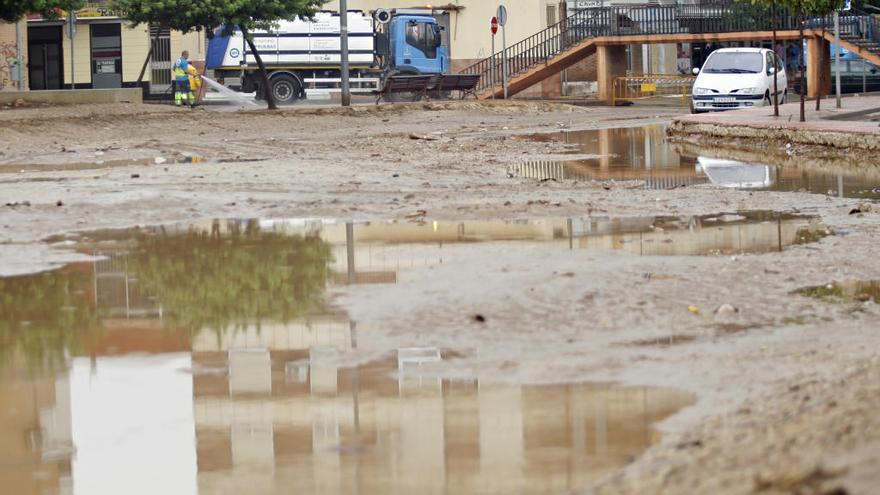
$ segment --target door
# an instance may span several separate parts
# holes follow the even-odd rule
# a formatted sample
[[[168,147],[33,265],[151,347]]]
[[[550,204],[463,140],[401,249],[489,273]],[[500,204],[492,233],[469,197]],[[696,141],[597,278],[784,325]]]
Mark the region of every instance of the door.
[[[413,21],[409,21],[404,24],[405,34],[405,42],[401,55],[404,63],[397,65],[411,67],[422,73],[437,73],[443,71],[438,60],[438,50],[442,45],[442,34],[437,24]]]
[[[150,36],[152,49],[150,83],[150,94],[157,94],[170,93],[172,77],[172,66],[170,36],[170,29],[166,28],[150,27]]]
[[[28,27],[28,71],[29,89],[34,90],[61,89],[62,85],[63,64],[62,53],[62,26],[57,26]]]
[[[121,36],[121,23],[111,23],[109,24],[91,24],[91,55],[92,87],[96,89],[113,88],[122,88],[122,59]]]
[[[776,84],[778,84],[779,98],[781,98],[786,86],[785,74],[781,67],[781,63],[773,51],[767,51],[765,57],[766,69],[766,73],[768,77],[769,89],[771,96],[771,103],[774,90],[774,79],[776,79]],[[775,68],[776,69],[771,71],[771,68]]]

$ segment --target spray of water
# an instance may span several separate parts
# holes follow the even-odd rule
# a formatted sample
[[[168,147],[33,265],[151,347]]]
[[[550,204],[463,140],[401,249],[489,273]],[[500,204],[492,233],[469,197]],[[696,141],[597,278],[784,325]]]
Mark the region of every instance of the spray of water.
[[[226,87],[218,82],[202,75],[203,81],[211,88],[221,94],[244,103],[257,106],[256,102],[238,92]]]

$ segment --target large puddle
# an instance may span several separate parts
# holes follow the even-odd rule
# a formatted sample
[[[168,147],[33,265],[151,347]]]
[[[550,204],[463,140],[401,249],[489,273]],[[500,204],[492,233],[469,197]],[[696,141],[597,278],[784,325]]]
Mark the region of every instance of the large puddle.
[[[576,249],[613,249],[635,254],[679,255],[775,251],[791,244],[813,241],[825,232],[813,219],[763,212],[690,217],[555,219],[504,222],[364,223],[300,220],[235,220],[84,234],[66,240],[102,259],[30,276],[0,279],[0,485],[6,493],[143,494],[168,493],[401,493],[426,492],[529,493],[568,492],[622,468],[660,437],[651,425],[692,402],[692,397],[678,390],[583,383],[548,386],[505,385],[475,376],[460,380],[441,379],[443,369],[453,369],[458,352],[434,348],[378,349],[368,324],[359,325],[324,300],[329,287],[351,284],[391,284],[403,279],[415,268],[447,263],[455,249],[538,248],[564,253]],[[364,348],[387,357],[355,368],[344,366],[346,357]]]
[[[849,170],[845,173],[833,173],[804,168],[776,166],[730,160],[723,160],[700,155],[688,148],[677,147],[665,139],[665,125],[651,125],[642,127],[619,128],[564,132],[527,136],[532,141],[560,141],[570,145],[572,154],[595,155],[591,158],[554,161],[534,161],[510,166],[510,173],[520,176],[541,179],[570,180],[643,180],[647,189],[667,189],[702,184],[712,184],[722,187],[757,190],[788,191],[801,191],[845,197],[880,199],[880,170],[874,169]]]

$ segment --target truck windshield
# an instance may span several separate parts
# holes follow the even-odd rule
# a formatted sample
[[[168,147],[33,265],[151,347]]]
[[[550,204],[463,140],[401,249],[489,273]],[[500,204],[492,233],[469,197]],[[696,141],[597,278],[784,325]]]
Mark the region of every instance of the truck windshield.
[[[760,53],[754,52],[716,52],[710,55],[701,72],[710,73],[760,73],[763,68],[763,58]]]

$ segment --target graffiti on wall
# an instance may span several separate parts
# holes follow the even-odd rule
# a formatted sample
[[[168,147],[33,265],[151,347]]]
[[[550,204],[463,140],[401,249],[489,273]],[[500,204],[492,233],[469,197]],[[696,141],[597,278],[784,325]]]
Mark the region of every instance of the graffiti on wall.
[[[15,82],[13,78],[13,68],[18,61],[16,57],[16,46],[14,42],[0,42],[0,90],[15,87]]]

